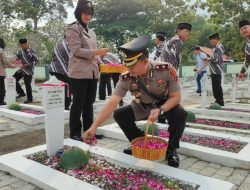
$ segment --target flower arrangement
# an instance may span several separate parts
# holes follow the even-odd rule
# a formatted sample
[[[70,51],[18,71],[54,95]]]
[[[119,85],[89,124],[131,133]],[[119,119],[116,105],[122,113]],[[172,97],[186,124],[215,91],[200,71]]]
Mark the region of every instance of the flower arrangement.
[[[91,137],[93,138],[84,138],[84,141],[85,143],[93,146],[97,144],[97,140],[95,136]]]
[[[18,111],[31,114],[38,115],[44,114],[44,112],[42,111],[32,109],[28,108],[24,108],[18,104],[12,104],[7,107],[11,110]]]
[[[100,64],[100,72],[105,73],[123,73],[127,71],[127,69],[124,65],[120,64]]]
[[[81,168],[75,169],[65,169],[60,166],[60,156],[56,155],[51,157],[48,157],[45,151],[28,156],[28,158],[54,169],[91,184],[97,186],[102,189],[107,190],[115,189],[132,190],[183,190],[181,189],[190,190],[196,190],[200,187],[195,184],[190,184],[186,182],[167,177],[154,172],[130,167],[130,166],[123,163],[120,163],[108,158],[93,154],[91,154],[91,158],[85,166],[84,164]]]
[[[206,147],[218,149],[227,151],[237,153],[242,149],[244,148],[245,144],[242,143],[238,141],[231,140],[220,138],[209,137],[205,136],[201,136],[190,134],[188,134],[184,133],[181,139],[182,142],[185,142],[193,144],[200,145]],[[165,138],[169,138],[169,134],[167,129],[160,129],[159,136]]]

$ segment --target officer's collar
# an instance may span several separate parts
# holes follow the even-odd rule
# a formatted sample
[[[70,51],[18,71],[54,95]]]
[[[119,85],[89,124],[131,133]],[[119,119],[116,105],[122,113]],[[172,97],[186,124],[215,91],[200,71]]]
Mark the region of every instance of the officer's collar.
[[[149,60],[148,62],[148,66],[147,75],[147,79],[153,79],[153,65]]]

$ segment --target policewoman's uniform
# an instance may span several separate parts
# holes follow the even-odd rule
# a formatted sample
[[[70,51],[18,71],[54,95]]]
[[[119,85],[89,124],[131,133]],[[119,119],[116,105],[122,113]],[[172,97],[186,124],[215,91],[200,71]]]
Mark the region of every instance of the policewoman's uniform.
[[[114,112],[114,118],[129,140],[130,141],[137,137],[144,136],[144,133],[137,128],[135,121],[147,119],[152,109],[159,107],[167,101],[168,95],[170,93],[178,92],[180,90],[177,79],[176,71],[172,65],[164,62],[150,61],[148,67],[148,72],[146,77],[139,76],[137,77],[131,76],[129,72],[122,75],[120,80],[117,85],[113,94],[123,98],[129,90],[135,97],[135,99],[130,105],[119,108]],[[179,163],[179,160],[177,155],[175,149],[179,147],[179,143],[185,127],[187,114],[185,110],[179,105],[178,105],[167,112],[162,113],[168,121],[170,137],[169,138],[169,144],[167,156],[170,165],[178,167]],[[137,63],[140,58],[146,50],[151,40],[149,36],[142,36],[124,45],[119,48],[126,56],[123,61],[125,66],[131,66]]]

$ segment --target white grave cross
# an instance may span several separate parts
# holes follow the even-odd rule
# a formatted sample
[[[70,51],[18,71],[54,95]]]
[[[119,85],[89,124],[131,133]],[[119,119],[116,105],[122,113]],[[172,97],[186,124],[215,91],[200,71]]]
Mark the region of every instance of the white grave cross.
[[[46,142],[47,144],[47,152],[48,156],[51,156],[55,154],[59,149],[63,148],[64,144],[63,145],[64,137],[64,113],[63,115],[64,107],[64,84],[53,76],[52,76],[49,81],[43,84],[43,104],[45,111],[46,116],[45,119]]]

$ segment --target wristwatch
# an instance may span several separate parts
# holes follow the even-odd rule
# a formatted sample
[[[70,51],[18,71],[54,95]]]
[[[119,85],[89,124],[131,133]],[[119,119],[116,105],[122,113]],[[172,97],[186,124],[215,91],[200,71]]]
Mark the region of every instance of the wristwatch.
[[[160,115],[163,115],[165,112],[162,107],[159,107],[160,111]]]

